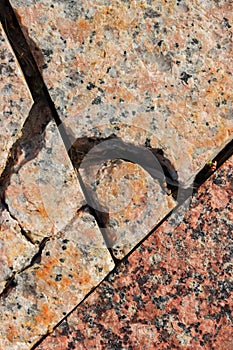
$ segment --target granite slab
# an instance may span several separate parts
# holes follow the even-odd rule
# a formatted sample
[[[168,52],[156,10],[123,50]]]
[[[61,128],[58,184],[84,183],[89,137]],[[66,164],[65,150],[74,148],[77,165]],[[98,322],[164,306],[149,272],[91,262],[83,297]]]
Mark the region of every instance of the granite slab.
[[[124,349],[135,350],[148,349],[223,350],[231,350],[233,346],[232,336],[233,314],[233,282],[232,278],[233,266],[232,254],[233,242],[232,234],[233,226],[233,156],[199,188],[198,192],[192,199],[190,206],[181,223],[179,215],[183,215],[182,207],[178,210],[143,242],[137,249],[114,270],[101,285],[38,346],[37,350],[98,349]]]
[[[19,66],[17,60],[9,43],[6,35],[0,23],[0,41],[1,45],[0,50],[0,101],[1,108],[0,113],[0,176],[5,167],[11,147],[19,136],[23,125],[30,111],[33,101]]]
[[[1,274],[0,285],[2,293],[0,297],[0,316],[1,320],[0,335],[0,349],[9,350],[28,350],[44,335],[51,331],[55,325],[81,301],[91,289],[97,285],[114,267],[113,261],[100,231],[94,218],[89,212],[75,171],[71,163],[58,129],[51,117],[51,113],[45,101],[41,100],[34,103],[21,131],[20,135],[12,147],[10,156],[3,174],[1,192],[1,198],[4,203],[1,213],[1,234],[0,238],[1,256]]]
[[[148,174],[143,168],[136,164],[119,159],[105,162],[102,166],[97,167],[96,173],[93,173],[94,168],[85,165],[87,172],[81,169],[80,173],[84,181],[85,186],[92,195],[92,206],[103,214],[104,220],[102,231],[108,239],[107,243],[116,258],[121,259],[137,244],[144,238],[146,234],[150,231],[175,207],[176,203],[172,196],[166,193],[167,189],[163,184]]]
[[[178,180],[179,184],[184,187],[191,186],[198,171],[222,149],[233,138],[232,75],[232,3],[228,1],[211,2],[207,1],[125,1],[115,0],[110,3],[103,0],[96,2],[91,1],[11,0],[12,5],[20,21],[21,25],[67,133],[73,148],[77,147],[78,163],[82,165],[83,157],[78,152],[82,143],[85,156],[90,151],[89,142],[93,141],[94,148],[109,137],[118,137],[127,145],[143,146],[148,150],[156,149],[161,150],[174,169]],[[171,208],[167,203],[170,199],[165,195],[161,197],[161,187],[151,197],[147,207],[152,216],[163,217]],[[131,242],[132,224],[117,226],[118,246],[116,256],[121,249],[123,254],[133,248],[134,244],[128,246],[121,238],[127,234]],[[119,178],[117,186],[119,190],[123,187],[133,186],[133,182]],[[151,224],[144,216],[145,227],[142,236],[150,232]],[[101,172],[109,171],[109,163],[98,164]],[[143,215],[145,206],[138,196],[137,201]],[[142,182],[152,181],[141,170]],[[103,177],[100,186],[105,187],[110,185],[108,180]],[[113,240],[111,230],[106,230],[109,241]],[[119,208],[122,192],[115,195],[120,199],[115,205]],[[161,211],[151,204],[161,202]],[[100,201],[106,202],[105,193],[101,199],[99,190],[98,197]],[[115,220],[108,207],[109,220]],[[121,175],[122,162],[116,165]],[[120,159],[131,161],[124,154]],[[130,224],[130,217],[124,217]],[[142,167],[146,170],[142,159]],[[92,183],[97,179],[93,176]],[[93,195],[97,195],[95,188]]]
[[[12,5],[20,19],[22,27],[30,45],[30,40],[34,42],[31,46],[48,88],[60,116],[75,138],[86,137],[106,137],[114,133],[126,141],[144,145],[148,136],[151,147],[161,147],[178,171],[180,182],[191,183],[195,175],[203,166],[232,136],[232,56],[232,3],[228,1],[211,2],[207,1],[125,1],[115,0],[110,3],[103,0],[96,2],[86,0],[78,1],[56,1],[46,0],[34,1],[11,0]],[[43,63],[39,56],[38,51],[43,54]]]
[[[44,248],[39,259],[36,260],[33,265],[21,273],[16,275],[14,279],[14,286],[7,296],[0,298],[0,315],[1,319],[0,336],[0,350],[28,350],[44,335],[52,331],[54,326],[66,315],[85,297],[88,292],[99,283],[114,266],[113,262],[104,242],[97,225],[93,217],[87,210],[84,209],[79,212],[67,226],[55,236],[50,237],[45,243]]]
[[[35,104],[32,122],[28,126],[27,130],[24,131],[24,138],[18,141],[15,153],[14,162],[9,170],[10,174],[10,180],[7,185],[5,191],[5,200],[11,213],[21,225],[27,235],[34,243],[41,242],[44,238],[55,234],[67,226],[82,206],[86,204],[75,172],[69,158],[55,122],[48,119],[43,131],[42,125],[45,120],[48,111],[44,105],[40,103],[39,105]],[[35,127],[36,119],[38,122],[38,128]],[[32,128],[32,123],[34,123],[34,128]]]

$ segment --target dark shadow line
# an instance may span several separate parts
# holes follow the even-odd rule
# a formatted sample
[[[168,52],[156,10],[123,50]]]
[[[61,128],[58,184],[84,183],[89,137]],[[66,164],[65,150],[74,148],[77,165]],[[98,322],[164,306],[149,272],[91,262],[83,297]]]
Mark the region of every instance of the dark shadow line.
[[[36,62],[31,52],[31,50],[23,34],[14,11],[9,1],[10,0],[1,0],[0,5],[0,19],[9,41],[11,44],[21,68],[34,100],[35,101],[45,98],[48,105],[52,113],[54,119],[59,129],[61,136],[66,147],[67,150],[70,144],[70,140],[60,118],[44,82]],[[86,300],[95,289],[97,289],[102,282],[108,279],[109,275],[113,273],[118,267],[122,263],[127,260],[129,256],[153,233],[164,222],[169,218],[173,210],[177,209],[184,203],[185,199],[177,205],[177,207],[167,214],[144,238],[121,260],[115,260],[115,267],[97,286],[91,289],[91,290],[80,303],[73,308],[53,329],[53,331],[73,312],[77,309],[78,306]],[[216,170],[229,158],[233,155],[233,139],[223,148],[213,160],[217,162]],[[194,195],[198,189],[213,173],[213,172],[207,164],[196,176],[194,183]],[[42,342],[52,331],[41,337],[38,342],[34,344],[31,350],[37,349],[35,348],[42,343]],[[19,38],[22,43],[22,48],[16,48],[15,41],[15,37]],[[34,84],[36,80],[37,86]],[[13,282],[10,280],[9,284]]]

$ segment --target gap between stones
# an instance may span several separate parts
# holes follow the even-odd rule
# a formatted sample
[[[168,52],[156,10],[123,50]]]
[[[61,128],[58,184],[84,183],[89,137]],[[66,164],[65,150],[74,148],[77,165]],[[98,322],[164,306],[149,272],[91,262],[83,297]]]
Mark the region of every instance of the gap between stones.
[[[9,155],[5,169],[0,179],[3,184],[4,189],[1,193],[1,199],[5,208],[9,211],[4,198],[4,192],[11,175],[15,171],[14,167],[18,159],[17,151],[22,151],[27,141],[30,134],[26,131],[31,122],[36,122],[35,114],[32,110],[43,106],[48,110],[44,120],[39,120],[37,126],[39,131],[35,137],[42,137],[42,132],[52,117],[58,126],[63,141],[67,149],[69,149],[70,141],[69,136],[64,128],[44,82],[41,74],[28,45],[26,40],[35,46],[30,38],[25,39],[18,20],[10,4],[9,0],[2,0],[0,4],[0,19],[9,41],[14,51],[23,73],[34,101],[35,102],[22,130],[23,134],[16,142],[13,146]],[[200,186],[208,179],[210,175],[222,165],[227,159],[233,155],[233,139],[218,154],[213,160],[217,162],[217,166],[214,170],[207,164],[196,176],[194,183],[193,194],[195,194]],[[104,281],[114,272],[119,264],[127,263],[128,256],[140,246],[171,214],[170,211],[144,238],[144,239],[140,242],[120,261],[113,256],[110,249],[110,253],[115,263],[115,268],[105,277]],[[32,266],[36,263],[40,263],[42,252],[50,238],[46,237],[40,242],[38,251],[32,258],[30,264],[17,273],[17,274]],[[6,297],[16,285],[15,278],[15,272],[8,280],[6,285],[0,297]],[[89,210],[96,220],[101,230],[106,219],[103,217],[102,213],[95,210],[88,204]],[[83,192],[88,203],[93,203],[90,192],[86,190],[78,170],[77,175]],[[75,161],[81,160],[73,155],[81,150],[73,146],[69,153],[74,168],[76,168]],[[103,140],[94,139],[87,139],[85,147],[89,148],[92,143],[93,146]],[[63,322],[80,304],[80,302],[76,307],[67,314],[53,329]],[[30,350],[34,350],[48,335],[49,333],[42,337]],[[178,184],[173,183],[172,193],[175,197],[178,188]],[[187,198],[184,191],[184,196],[175,209],[181,206]],[[21,231],[23,236],[30,241],[30,238],[21,226]],[[81,303],[99,286],[97,284],[85,297]],[[169,173],[169,168],[163,167],[164,171]],[[25,158],[25,162],[30,160],[30,155]],[[107,238],[103,235],[107,245],[108,246]],[[15,219],[10,213],[13,219]]]
[[[94,209],[95,204],[95,200],[90,192],[86,188],[83,180],[78,170],[82,160],[92,147],[109,138],[91,138],[85,137],[82,139],[77,139],[71,146],[71,140],[62,123],[44,82],[41,73],[29,47],[28,42],[34,47],[39,56],[43,57],[36,45],[28,36],[26,39],[21,29],[20,20],[17,16],[8,0],[2,0],[0,4],[0,19],[9,41],[20,65],[26,81],[34,101],[35,102],[23,127],[22,131],[22,135],[13,146],[10,152],[5,169],[2,174],[0,181],[3,185],[3,189],[0,194],[5,207],[9,210],[4,198],[4,192],[9,183],[10,177],[15,170],[14,167],[20,154],[29,140],[33,138],[37,147],[33,149],[32,154],[25,154],[25,159],[17,166],[20,167],[38,154],[39,150],[38,145],[43,148],[43,131],[49,122],[54,119],[59,128],[60,134],[66,148],[70,150],[68,153],[75,170],[84,195],[87,201],[89,210],[96,220],[100,228],[104,228],[108,219],[108,214]],[[151,151],[156,157],[161,165],[166,178],[166,185],[175,199],[179,188],[179,184],[176,178],[171,176],[171,172],[177,174],[169,160],[164,157],[162,149],[152,149],[148,143],[144,146]],[[212,160],[217,162],[216,169],[233,154],[233,140]],[[206,165],[197,175],[194,182],[194,192],[198,189],[201,184],[206,181],[213,172],[210,166]],[[190,194],[190,188],[183,192],[183,195],[178,204],[182,204],[187,198],[186,193]],[[109,250],[115,263],[120,263],[113,255],[110,248]],[[36,117],[40,111],[47,111],[41,114],[39,121]],[[22,229],[22,234],[30,241],[26,232]],[[108,240],[105,234],[101,231],[108,247]],[[154,227],[146,237],[155,229]],[[113,134],[110,138],[117,137]],[[162,224],[161,221],[156,227]],[[135,247],[129,254],[136,249]],[[142,243],[140,242],[136,247]]]
[[[19,63],[35,104],[39,104],[43,103],[48,110],[51,118],[53,118],[59,128],[60,135],[67,150],[70,146],[70,139],[62,123],[55,107],[48,92],[47,88],[42,78],[41,74],[32,54],[29,46],[20,26],[19,21],[9,1],[10,0],[2,0],[0,4],[0,20]],[[103,221],[100,214],[95,211],[90,205],[88,205],[89,211],[94,217],[98,225],[107,244],[106,236],[101,229]],[[80,182],[80,185],[87,203],[93,203],[89,193],[89,197],[79,173],[76,171],[77,176]],[[29,37],[26,39],[35,47],[37,52],[39,52],[39,50]],[[109,250],[113,260],[117,261],[110,250]],[[7,177],[7,168],[4,175],[4,178]]]

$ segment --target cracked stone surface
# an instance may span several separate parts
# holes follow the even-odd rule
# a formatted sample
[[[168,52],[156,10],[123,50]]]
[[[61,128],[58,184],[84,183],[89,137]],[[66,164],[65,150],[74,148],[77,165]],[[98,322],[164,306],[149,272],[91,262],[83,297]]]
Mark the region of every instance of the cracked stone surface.
[[[11,213],[20,223],[25,231],[32,240],[34,242],[40,241],[45,237],[55,234],[65,227],[73,218],[77,212],[85,203],[76,174],[73,168],[61,138],[55,122],[49,122],[44,131],[39,133],[38,138],[28,135],[19,147],[20,153],[17,158],[11,174],[10,182],[5,191],[5,199]],[[40,119],[45,110],[35,109],[35,113],[34,117]]]
[[[100,168],[95,177],[89,177],[89,171],[84,178],[89,181],[84,183],[90,190],[95,199],[96,208],[103,211],[107,216],[105,220],[105,234],[108,239],[108,244],[113,250],[114,255],[119,259],[123,258],[134,246],[142,240],[146,233],[152,230],[155,226],[169,211],[173,209],[176,203],[172,196],[168,196],[157,180],[155,180],[144,170],[139,165],[120,160],[107,162]],[[80,171],[81,175],[84,173]]]
[[[7,210],[1,204],[0,209],[0,249],[1,253],[0,260],[0,294],[6,285],[7,279],[11,278],[13,274],[21,270],[29,264],[32,258],[38,250],[38,246],[36,246],[31,243],[22,235],[20,227],[17,222],[17,221],[12,218]]]
[[[233,265],[232,254],[233,240],[232,236],[233,224],[233,156],[206,182],[200,187],[197,194],[193,197],[188,209],[185,203],[126,259],[80,306],[59,325],[55,331],[38,346],[38,350],[97,349],[129,349],[134,350],[149,349],[162,349],[232,350],[233,346],[232,334],[233,286]]]
[[[54,103],[72,142],[93,138],[105,139],[114,134],[125,142],[163,150],[165,156],[177,171],[179,183],[183,186],[191,185],[198,171],[222,149],[232,138],[233,133],[232,60],[232,3],[227,1],[212,2],[206,1],[125,1],[115,0],[110,3],[103,0],[96,2],[87,0],[77,1],[61,1],[41,0],[34,2],[27,0],[11,0],[12,5],[20,19],[22,28],[37,62]],[[170,211],[172,205],[167,203],[169,199],[165,196],[161,197],[161,189],[154,190],[147,194],[149,200],[145,214],[144,196],[137,196],[137,205],[146,216],[138,219],[144,223],[144,233],[140,232],[140,238],[151,230],[151,223],[147,215],[156,211],[155,223]],[[116,218],[109,212],[109,222],[118,229],[117,237],[122,237],[121,246],[115,254],[123,254],[131,249],[134,245],[128,246],[123,237],[127,234],[130,241],[135,223],[130,224],[133,213],[128,209],[129,216],[125,212],[116,225]],[[98,199],[102,202],[106,202],[106,193],[100,189],[111,185],[110,192],[121,198],[120,189],[124,186],[134,186],[134,180],[123,182],[119,174],[117,186],[109,183],[108,179],[103,178],[98,186]],[[140,170],[142,183],[150,182],[146,173]],[[114,175],[117,180],[117,173],[122,174],[123,165],[119,165]],[[99,171],[109,173],[109,166],[104,170],[102,164]],[[117,207],[122,203],[111,200]],[[161,206],[153,205],[163,201]]]
[[[41,260],[15,277],[15,286],[6,297],[0,299],[0,315],[1,319],[0,340],[0,349],[9,350],[28,350],[44,335],[51,331],[55,325],[81,301],[89,291],[99,283],[114,266],[113,262],[94,219],[87,210],[81,210],[64,229],[47,241],[41,255]]]
[[[1,24],[0,25],[0,41],[1,45],[0,50],[0,94],[1,98],[0,102],[1,106],[0,117],[0,176],[4,169],[8,156],[10,150],[15,140],[19,137],[22,126],[28,115],[33,102],[16,58],[12,50]]]
[[[110,3],[103,0],[96,2],[87,0],[77,1],[61,1],[41,0],[34,2],[27,0],[11,0],[12,5],[20,18],[23,29],[39,66],[59,114],[74,139],[88,136],[106,137],[114,133],[126,140],[144,146],[148,138],[152,147],[162,148],[177,170],[180,183],[191,184],[197,172],[232,138],[233,122],[232,87],[232,45],[233,13],[232,2],[228,1],[211,2],[207,1],[125,1],[115,0]]]

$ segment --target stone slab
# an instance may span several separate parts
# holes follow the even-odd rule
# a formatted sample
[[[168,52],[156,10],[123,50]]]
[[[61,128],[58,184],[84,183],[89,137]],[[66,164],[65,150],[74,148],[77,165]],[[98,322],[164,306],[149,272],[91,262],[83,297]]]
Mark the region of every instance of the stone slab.
[[[15,56],[9,43],[1,24],[0,25],[0,40],[1,44],[0,51],[0,101],[1,108],[0,113],[0,176],[5,167],[9,152],[12,146],[20,134],[21,129],[30,111],[33,101]]]
[[[41,260],[21,273],[15,276],[15,286],[6,297],[0,299],[0,315],[1,319],[0,336],[0,350],[28,350],[44,335],[52,331],[54,326],[82,300],[90,290],[98,284],[114,266],[113,262],[94,219],[87,210],[82,210],[74,217],[72,221],[65,229],[55,236],[51,237],[46,243],[41,255]]]
[[[5,199],[11,213],[16,218],[27,234],[34,243],[43,240],[43,238],[54,235],[66,226],[73,218],[81,207],[86,203],[82,194],[78,180],[69,158],[55,122],[50,121],[44,130],[25,131],[26,136],[18,145],[18,153],[11,171],[10,181],[5,191]],[[35,107],[34,119],[40,120],[41,114],[46,112],[45,107],[41,105]]]
[[[104,140],[114,134],[126,143],[163,150],[165,156],[177,171],[179,183],[183,186],[190,186],[199,170],[221,150],[233,137],[232,74],[232,4],[228,2],[209,3],[208,1],[125,1],[115,0],[110,3],[103,0],[96,2],[85,0],[79,2],[42,0],[34,2],[27,0],[11,0],[12,5],[20,19],[23,30],[60,116],[72,142],[88,144],[89,140],[97,138]],[[125,234],[126,226],[119,224],[117,235],[123,253],[133,248],[133,245],[125,247],[125,242],[120,240]],[[154,192],[147,207],[149,211],[154,212],[153,203],[161,202],[160,190]],[[168,199],[165,195],[161,211],[156,210],[159,218],[169,212]],[[151,223],[144,217],[144,236],[149,232]],[[131,236],[132,228],[129,223],[126,234]],[[141,174],[143,183],[149,181],[145,174]],[[100,185],[104,187],[108,180],[103,179]],[[124,212],[124,219],[130,222],[130,218]],[[143,202],[137,202],[138,207],[144,208]],[[116,219],[109,214],[111,221]],[[126,185],[132,186],[134,182],[130,182]],[[105,202],[105,195],[100,200]]]
[[[196,173],[232,138],[233,119],[232,114],[232,16],[232,3],[223,1],[211,3],[207,1],[125,1],[115,0],[110,3],[103,0],[96,2],[85,0],[79,2],[42,0],[34,2],[27,0],[10,0],[19,17],[26,37],[35,43],[31,46],[48,88],[60,116],[74,138],[91,137],[95,136],[104,138],[114,133],[126,141],[144,145],[149,138],[151,147],[162,148],[177,170],[181,183],[192,183]]]
[[[233,265],[232,254],[233,240],[232,236],[233,224],[233,156],[207,181],[199,188],[198,193],[194,196],[188,209],[186,203],[165,222],[104,281],[101,285],[38,346],[38,350],[93,349],[126,349],[139,350],[166,349],[231,350],[233,346],[232,335],[232,325]]]
[[[167,194],[165,189],[158,180],[154,179],[142,168],[139,165],[125,161],[120,160],[111,161],[104,163],[95,174],[91,170],[92,176],[90,176],[90,167],[88,167],[88,172],[80,171],[82,178],[85,179],[84,183],[89,190],[95,203],[94,207],[102,212],[104,217],[104,232],[108,240],[108,244],[116,258],[121,259],[153,229],[175,206],[176,202],[171,195]]]

